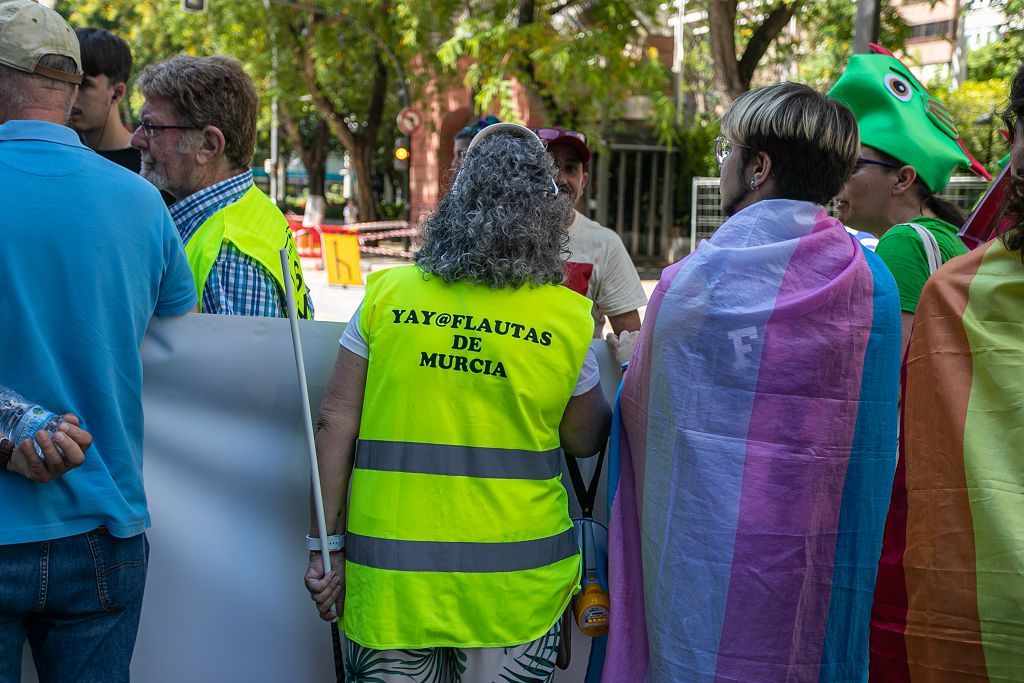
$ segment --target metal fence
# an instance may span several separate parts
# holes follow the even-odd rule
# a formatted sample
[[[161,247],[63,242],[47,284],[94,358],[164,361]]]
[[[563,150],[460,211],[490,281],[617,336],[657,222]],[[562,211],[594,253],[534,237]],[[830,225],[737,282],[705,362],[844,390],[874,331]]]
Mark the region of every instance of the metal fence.
[[[700,240],[709,238],[725,220],[720,208],[719,177],[705,178],[693,178],[693,185],[691,211],[690,252],[695,249]],[[954,177],[943,191],[938,196],[955,204],[969,213],[988,187],[989,182],[977,177]],[[829,210],[834,214],[834,206],[830,205]]]
[[[622,239],[634,263],[664,263],[669,261],[671,232],[673,224],[674,153],[662,146],[613,142],[597,155],[591,166],[591,181],[587,188],[586,200],[587,212],[591,218],[615,231]]]

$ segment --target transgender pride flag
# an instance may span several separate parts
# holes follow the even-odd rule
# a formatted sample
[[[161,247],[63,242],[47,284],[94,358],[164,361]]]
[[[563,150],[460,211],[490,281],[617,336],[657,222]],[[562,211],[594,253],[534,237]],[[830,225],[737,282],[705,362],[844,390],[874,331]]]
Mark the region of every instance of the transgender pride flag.
[[[870,606],[895,463],[900,324],[896,285],[886,269],[818,205],[790,200],[767,200],[738,212],[686,260],[666,269],[648,307],[642,331],[620,395],[621,424],[611,475],[610,553],[611,627],[603,679],[607,683],[734,681],[866,681]]]

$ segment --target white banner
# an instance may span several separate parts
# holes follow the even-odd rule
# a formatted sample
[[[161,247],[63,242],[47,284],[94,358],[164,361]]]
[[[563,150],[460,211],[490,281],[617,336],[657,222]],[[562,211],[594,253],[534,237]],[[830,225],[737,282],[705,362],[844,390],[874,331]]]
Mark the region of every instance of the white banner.
[[[188,314],[183,318],[153,321],[144,343],[145,481],[152,521],[150,562],[140,630],[132,666],[133,679],[145,683],[334,681],[330,626],[319,619],[301,580],[308,560],[303,541],[309,526],[309,470],[288,320]],[[301,321],[300,326],[312,412],[316,415],[345,324]],[[555,677],[559,681],[583,681],[590,641],[574,629],[573,666]],[[612,398],[620,375],[603,341],[593,343],[600,355],[605,393]],[[36,681],[30,657],[26,656],[24,681]],[[580,462],[585,478],[592,473],[594,459]],[[595,515],[604,519],[604,486]]]

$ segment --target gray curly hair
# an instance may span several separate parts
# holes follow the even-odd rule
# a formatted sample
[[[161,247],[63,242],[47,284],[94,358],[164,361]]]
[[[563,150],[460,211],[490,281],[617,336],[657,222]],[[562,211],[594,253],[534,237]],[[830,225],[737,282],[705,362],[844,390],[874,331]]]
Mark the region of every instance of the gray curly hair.
[[[452,190],[441,201],[436,211],[427,218],[421,231],[422,246],[413,259],[423,271],[447,282],[468,281],[496,288],[517,288],[523,285],[560,284],[564,278],[564,259],[569,238],[566,228],[572,211],[571,198],[565,193],[555,194],[552,180],[557,174],[553,160],[540,145],[531,144],[520,137],[501,132],[481,141],[470,150]]]

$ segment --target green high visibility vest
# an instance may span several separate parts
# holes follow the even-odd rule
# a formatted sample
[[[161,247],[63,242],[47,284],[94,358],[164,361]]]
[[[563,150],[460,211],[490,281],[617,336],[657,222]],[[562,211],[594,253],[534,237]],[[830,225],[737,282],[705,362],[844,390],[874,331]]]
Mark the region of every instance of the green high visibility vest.
[[[185,246],[185,253],[193,274],[196,290],[199,295],[201,311],[203,289],[224,241],[229,241],[244,254],[256,260],[274,279],[282,296],[288,286],[292,287],[295,294],[297,317],[308,320],[311,316],[307,298],[309,290],[303,279],[301,264],[288,223],[275,204],[254,184],[239,200],[217,211],[203,223]],[[292,285],[285,282],[278,250],[287,246],[291,271]]]
[[[355,465],[351,481],[347,535],[344,628],[347,638],[373,649],[513,646],[537,639],[553,626],[579,586],[580,558],[561,475],[558,427],[574,388],[593,332],[590,301],[566,288],[552,285],[501,290],[468,283],[447,284],[409,265],[370,274],[359,318],[360,329],[370,351]]]

